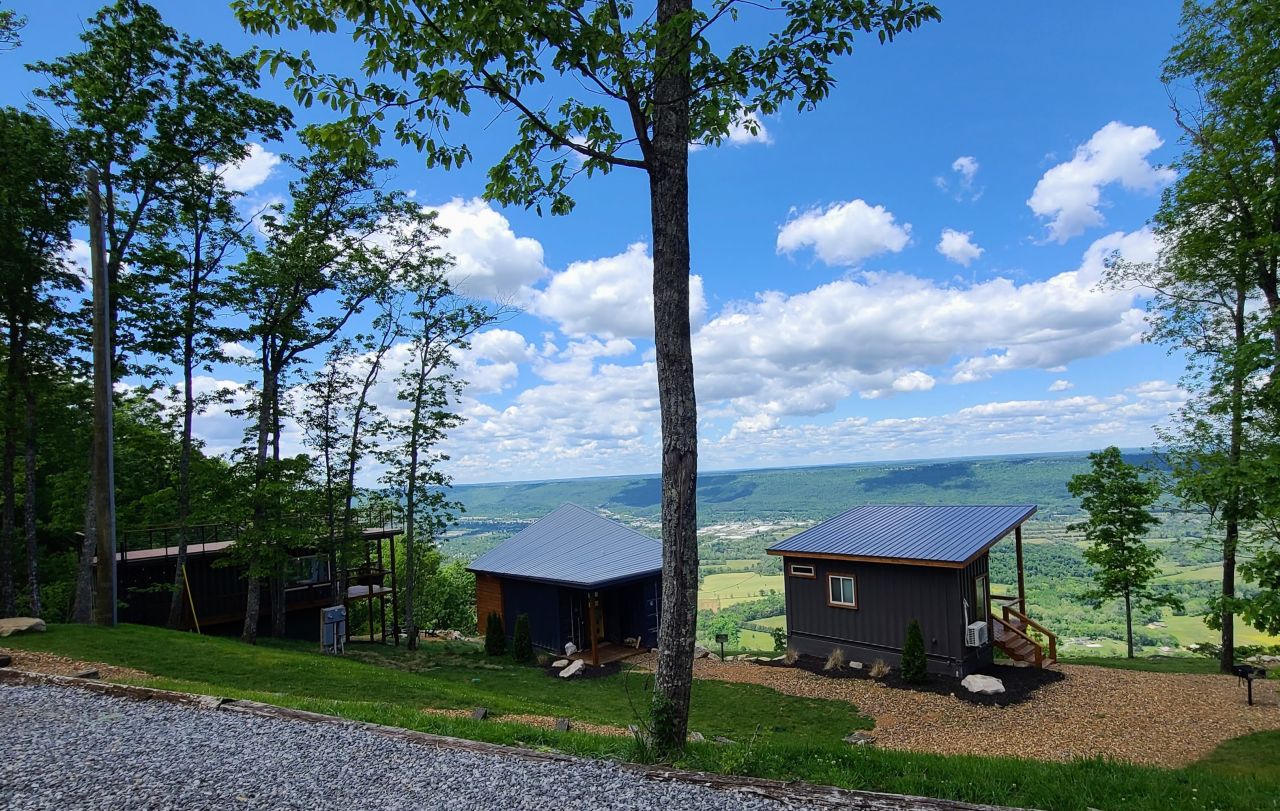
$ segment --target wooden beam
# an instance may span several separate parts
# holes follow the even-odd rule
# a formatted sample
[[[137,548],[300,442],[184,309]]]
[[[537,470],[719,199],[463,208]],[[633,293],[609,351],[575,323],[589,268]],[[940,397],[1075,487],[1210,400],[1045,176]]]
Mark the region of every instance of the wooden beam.
[[[1015,540],[1018,596],[1021,611],[1025,612],[1027,608],[1025,592],[1022,529],[1020,524],[1015,529]]]

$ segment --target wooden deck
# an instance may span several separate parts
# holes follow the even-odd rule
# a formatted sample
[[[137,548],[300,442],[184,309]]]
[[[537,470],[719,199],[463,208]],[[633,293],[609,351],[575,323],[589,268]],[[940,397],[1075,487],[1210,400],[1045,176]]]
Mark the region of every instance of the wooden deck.
[[[644,647],[636,648],[605,642],[598,645],[598,661],[601,666],[647,653],[649,649]],[[588,649],[574,654],[571,659],[584,661],[588,665],[592,665],[594,660],[592,651]]]

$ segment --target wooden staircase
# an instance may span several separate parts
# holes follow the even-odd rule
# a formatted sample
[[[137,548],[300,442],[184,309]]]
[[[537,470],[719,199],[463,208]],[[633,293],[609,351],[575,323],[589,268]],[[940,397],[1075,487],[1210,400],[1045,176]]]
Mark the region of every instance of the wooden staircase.
[[[999,614],[991,614],[992,642],[1011,659],[1032,666],[1046,668],[1057,663],[1057,636],[1045,627],[1027,616],[1023,611],[1025,607],[1023,601],[1015,598],[1006,598],[993,595],[992,599],[999,608]]]

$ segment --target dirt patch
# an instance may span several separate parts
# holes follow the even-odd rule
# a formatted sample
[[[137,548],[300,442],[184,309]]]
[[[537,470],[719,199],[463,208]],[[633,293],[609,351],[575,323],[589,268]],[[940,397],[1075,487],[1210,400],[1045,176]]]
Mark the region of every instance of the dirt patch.
[[[0,648],[0,652],[13,657],[11,667],[16,670],[66,676],[73,676],[88,670],[98,670],[100,679],[111,681],[143,681],[153,678],[150,674],[135,669],[73,659],[53,654],[15,649]]]
[[[1013,706],[982,706],[941,694],[883,687],[866,678],[827,678],[800,669],[745,662],[718,662],[704,659],[695,661],[695,678],[758,684],[789,695],[847,701],[876,720],[877,745],[891,749],[948,754],[988,755],[1065,761],[1077,758],[1100,757],[1157,766],[1182,767],[1202,758],[1226,740],[1259,731],[1280,729],[1280,681],[1254,682],[1254,707],[1246,704],[1246,692],[1234,676],[1154,673],[1081,665],[1057,665],[1065,678],[1039,687],[1029,700]],[[656,656],[630,662],[652,669]]]
[[[517,723],[542,729],[555,730],[557,718],[552,717],[527,714],[491,714],[486,718],[493,721]],[[570,730],[574,731],[616,737],[628,737],[631,732],[625,728],[582,722],[570,719]],[[422,708],[424,714],[455,718],[470,718],[473,714],[467,710],[454,709]]]
[[[817,657],[801,656],[794,665],[787,665],[780,660],[758,664],[768,667],[795,668],[827,679],[858,679],[876,682],[887,688],[951,696],[966,702],[989,706],[1013,706],[1031,699],[1040,687],[1063,680],[1064,675],[1061,671],[1036,668],[1026,668],[995,664],[986,667],[976,672],[1000,679],[1005,689],[1005,693],[989,694],[972,693],[962,686],[960,678],[931,674],[923,684],[913,684],[905,681],[897,668],[879,679],[872,679],[867,668],[853,668],[845,667],[835,670],[824,670],[825,660]]]

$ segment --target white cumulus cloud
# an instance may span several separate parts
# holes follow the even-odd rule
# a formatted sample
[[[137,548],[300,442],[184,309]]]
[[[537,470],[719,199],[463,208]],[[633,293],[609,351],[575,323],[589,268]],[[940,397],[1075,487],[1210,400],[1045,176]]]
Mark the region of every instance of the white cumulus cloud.
[[[260,186],[269,179],[273,171],[281,162],[281,157],[267,150],[260,144],[255,143],[250,145],[246,156],[240,161],[219,166],[217,170],[228,189],[238,192],[248,192]]]
[[[534,312],[557,322],[566,335],[594,335],[612,337],[653,339],[652,259],[645,244],[637,242],[618,255],[573,263],[550,279],[544,290],[536,295],[530,308]],[[695,329],[702,323],[706,307],[702,278],[694,274],[690,278],[690,317]]]
[[[1053,392],[1060,392],[1069,390],[1074,388],[1074,384],[1067,380],[1063,379],[1057,379],[1048,387],[1048,391]]]
[[[984,253],[985,249],[972,242],[972,232],[962,232],[949,228],[945,228],[935,249],[948,260],[967,267]]]
[[[455,198],[441,205],[426,207],[437,211],[437,223],[448,230],[449,234],[440,241],[441,248],[454,257],[455,265],[450,274],[454,287],[463,294],[482,298],[523,303],[530,295],[529,287],[547,273],[542,244],[535,239],[516,235],[507,218],[480,198],[465,199]]]
[[[1174,179],[1175,174],[1171,169],[1157,167],[1147,160],[1149,154],[1163,145],[1156,131],[1148,126],[1133,127],[1113,120],[1097,131],[1088,142],[1078,147],[1071,160],[1054,166],[1044,173],[1027,202],[1034,213],[1046,220],[1050,238],[1061,243],[1105,222],[1100,209],[1106,203],[1102,198],[1103,187],[1116,183],[1131,191],[1153,192]]]
[[[881,205],[871,206],[861,199],[833,204],[825,208],[812,208],[793,217],[780,228],[777,238],[777,252],[791,254],[806,247],[811,247],[818,258],[828,265],[855,266],[869,257],[888,252],[900,252],[909,244],[911,227],[909,223],[898,224],[893,214]]]

